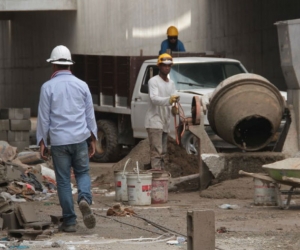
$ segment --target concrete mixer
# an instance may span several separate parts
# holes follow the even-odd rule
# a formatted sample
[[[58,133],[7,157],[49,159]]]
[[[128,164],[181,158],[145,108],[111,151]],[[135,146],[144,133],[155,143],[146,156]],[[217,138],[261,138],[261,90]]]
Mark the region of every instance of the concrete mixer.
[[[245,73],[233,76],[228,78],[218,85],[218,86],[212,94],[208,106],[208,119],[211,127],[215,133],[227,142],[232,144],[245,151],[256,151],[265,147],[273,140],[279,128],[285,112],[285,101],[277,88],[265,78],[255,74]]]

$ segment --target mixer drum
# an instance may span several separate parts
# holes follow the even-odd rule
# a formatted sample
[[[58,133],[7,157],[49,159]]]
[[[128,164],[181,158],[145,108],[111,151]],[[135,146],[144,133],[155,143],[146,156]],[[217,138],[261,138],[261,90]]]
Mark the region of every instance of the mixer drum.
[[[256,151],[265,147],[273,138],[280,125],[283,115],[285,107],[285,103],[284,99],[277,88],[266,79],[261,76],[254,74],[246,73],[232,76],[220,83],[211,96],[208,108],[208,120],[213,131],[224,140],[246,151]]]

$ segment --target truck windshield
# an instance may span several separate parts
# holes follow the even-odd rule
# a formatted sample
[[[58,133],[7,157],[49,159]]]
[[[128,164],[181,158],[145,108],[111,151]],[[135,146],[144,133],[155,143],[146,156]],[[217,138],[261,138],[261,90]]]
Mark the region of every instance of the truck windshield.
[[[231,76],[242,73],[246,73],[239,63],[223,62],[213,63],[209,63],[196,63],[174,64],[172,67],[170,73],[170,78],[174,81],[177,90],[183,90],[207,88],[215,88],[221,82],[225,79]]]

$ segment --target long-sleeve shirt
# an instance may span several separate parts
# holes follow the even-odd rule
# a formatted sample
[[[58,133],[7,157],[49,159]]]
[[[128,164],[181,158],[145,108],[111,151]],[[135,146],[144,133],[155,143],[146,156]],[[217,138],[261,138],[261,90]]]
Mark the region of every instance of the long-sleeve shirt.
[[[148,83],[150,100],[149,107],[146,114],[145,121],[145,128],[150,128],[163,129],[164,132],[169,133],[170,131],[170,122],[171,106],[169,102],[170,96],[175,93],[175,87],[174,83],[171,79],[167,82],[162,79],[158,74],[150,79]]]
[[[97,140],[97,128],[91,94],[86,83],[77,78],[68,70],[61,70],[55,72],[49,81],[45,82],[41,87],[38,111],[37,130],[37,144],[39,144],[42,139],[47,147],[47,138],[49,133],[51,145],[55,146],[73,144],[81,142],[90,137],[92,132]]]
[[[161,44],[161,48],[159,52],[159,54],[162,54],[167,52],[167,49],[171,49],[171,51],[174,51],[185,52],[185,48],[183,44],[180,40],[177,40],[177,44],[174,46],[170,45],[169,41],[168,40],[167,38],[166,40],[164,40]]]

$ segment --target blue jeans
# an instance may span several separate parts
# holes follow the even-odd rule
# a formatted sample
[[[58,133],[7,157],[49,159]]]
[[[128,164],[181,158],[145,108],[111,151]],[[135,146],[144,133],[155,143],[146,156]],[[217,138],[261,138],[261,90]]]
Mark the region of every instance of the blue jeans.
[[[71,166],[73,169],[78,189],[78,197],[77,204],[81,199],[85,199],[90,205],[92,202],[91,185],[91,181],[89,173],[89,162],[88,149],[87,142],[85,141],[80,143],[67,145],[57,146],[52,146],[51,151],[53,162],[57,185],[57,190],[60,203],[62,210],[63,221],[64,225],[72,225],[76,224],[76,215],[74,209],[73,199],[71,185]]]

